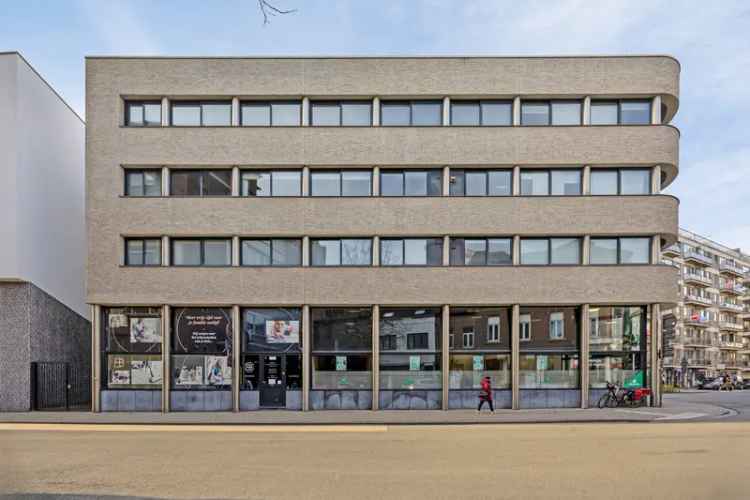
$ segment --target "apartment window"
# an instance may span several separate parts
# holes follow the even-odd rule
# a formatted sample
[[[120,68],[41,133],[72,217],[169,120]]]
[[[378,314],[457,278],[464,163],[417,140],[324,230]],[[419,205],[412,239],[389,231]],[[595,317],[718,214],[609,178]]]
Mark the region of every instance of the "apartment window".
[[[533,169],[535,170],[522,170],[520,174],[521,196],[573,196],[581,194],[581,169],[541,170]]]
[[[232,175],[231,170],[173,170],[170,174],[170,194],[173,196],[231,196],[231,181]]]
[[[510,196],[512,193],[512,170],[496,170],[450,169],[450,196]]]
[[[481,266],[504,265],[512,265],[512,238],[451,238],[450,252],[450,264],[453,266]]]
[[[241,243],[241,266],[301,266],[302,243],[300,239],[244,239]]]
[[[231,239],[172,239],[172,265],[177,266],[231,266]]]
[[[549,338],[552,340],[559,340],[564,339],[565,335],[564,328],[564,316],[562,312],[554,312],[550,314],[549,327]]]
[[[442,265],[442,251],[443,242],[441,238],[420,238],[398,239],[384,238],[380,240],[380,264],[383,266],[438,266]]]
[[[368,101],[322,101],[311,103],[311,126],[371,126],[372,122],[372,103]]]
[[[471,329],[464,329],[463,334],[463,340],[462,347],[465,349],[470,349],[474,347],[474,331]]]
[[[500,318],[496,316],[488,318],[487,329],[487,343],[500,343]]]
[[[172,103],[171,112],[171,122],[172,126],[231,126],[231,101],[184,102],[176,101]]]
[[[521,107],[521,125],[529,126],[538,126],[581,125],[581,102],[576,100],[564,100],[562,101],[523,101]]]
[[[456,100],[451,102],[451,125],[456,126],[508,126],[512,125],[512,101],[506,101],[487,100],[475,101],[462,101]]]
[[[576,265],[580,264],[580,246],[581,242],[580,238],[551,238],[547,239],[535,238],[521,238],[521,265]]]
[[[301,126],[301,101],[247,101],[241,103],[240,122],[241,126],[253,127],[290,126]]]
[[[161,239],[155,238],[151,239],[129,238],[126,241],[125,266],[161,266]]]
[[[251,197],[280,197],[301,196],[302,173],[298,170],[277,170],[275,171],[243,171],[241,174],[241,195]]]
[[[519,317],[520,328],[519,331],[520,337],[520,341],[531,341],[531,318],[530,314],[521,314]]]
[[[125,125],[132,127],[156,127],[161,126],[161,101],[125,101]]]
[[[381,196],[440,196],[442,193],[442,172],[439,168],[429,170],[405,170],[401,171],[389,170],[381,170],[380,179]]]
[[[590,243],[590,263],[595,265],[618,264],[650,264],[651,238],[645,237],[624,237],[622,238],[591,238]]]
[[[590,125],[647,125],[651,123],[651,100],[628,100],[600,101],[594,100],[591,102]]]
[[[312,196],[327,196],[332,197],[345,196],[371,196],[372,190],[371,185],[372,171],[355,171],[345,170],[343,171],[311,171],[310,176],[310,191]]]
[[[317,239],[311,241],[311,253],[312,257],[311,261],[313,266],[368,266],[372,265],[372,239]]]
[[[644,195],[651,194],[651,169],[642,169],[626,168],[624,169],[591,169],[591,181],[590,191],[592,195]]]
[[[425,101],[381,101],[381,126],[438,126],[442,125],[442,101],[423,100]]]
[[[157,196],[161,196],[161,170],[125,170],[125,196],[145,196],[150,197]]]

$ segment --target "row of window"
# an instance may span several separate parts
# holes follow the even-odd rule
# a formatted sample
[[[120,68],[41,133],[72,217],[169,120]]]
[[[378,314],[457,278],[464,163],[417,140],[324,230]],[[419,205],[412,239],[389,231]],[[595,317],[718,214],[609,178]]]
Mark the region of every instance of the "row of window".
[[[513,122],[513,100],[451,100],[449,111],[449,123],[453,126],[511,126]],[[443,100],[420,99],[416,100],[380,101],[380,126],[443,126]],[[521,100],[520,125],[527,126],[583,125],[583,99],[562,99],[558,100]],[[310,106],[310,126],[373,126],[372,100],[333,100],[329,101],[311,101]],[[302,126],[302,100],[290,101],[240,101],[239,120],[240,127]],[[232,126],[232,102],[225,101],[171,101],[169,122],[171,126]],[[593,99],[588,122],[592,125],[647,125],[651,123],[651,99],[601,100]],[[162,112],[160,101],[126,101],[125,126],[141,127],[161,126]]]
[[[449,196],[511,196],[513,191],[513,171],[509,169],[449,169]],[[520,196],[574,196],[583,194],[582,168],[568,168],[564,169],[520,169]],[[379,176],[380,196],[392,197],[411,196],[441,196],[443,192],[443,169],[411,170],[382,169]],[[311,170],[309,177],[309,192],[311,196],[328,197],[373,196],[373,170]],[[169,173],[170,196],[232,196],[232,169],[190,170],[171,169]],[[246,170],[240,172],[240,195],[250,197],[297,197],[302,195],[302,170]],[[651,169],[637,168],[593,168],[590,172],[590,195],[646,195],[651,193]],[[162,196],[161,170],[127,169],[125,173],[125,195],[130,196]]]
[[[472,238],[450,238],[449,261],[451,266],[505,266],[513,264],[513,238],[506,237]],[[444,246],[443,238],[380,238],[379,266],[442,266]],[[372,250],[373,240],[369,238],[324,238],[310,240],[310,262],[312,266],[373,266]],[[265,266],[294,267],[302,265],[302,238],[279,238],[275,239],[240,239],[240,266]],[[171,261],[172,266],[232,266],[232,240],[227,238],[171,238]],[[583,240],[579,237],[558,237],[554,238],[520,238],[520,265],[581,265]],[[590,242],[589,262],[593,265],[647,264],[651,262],[651,237],[591,237]],[[126,238],[125,264],[129,266],[161,266],[161,238]]]

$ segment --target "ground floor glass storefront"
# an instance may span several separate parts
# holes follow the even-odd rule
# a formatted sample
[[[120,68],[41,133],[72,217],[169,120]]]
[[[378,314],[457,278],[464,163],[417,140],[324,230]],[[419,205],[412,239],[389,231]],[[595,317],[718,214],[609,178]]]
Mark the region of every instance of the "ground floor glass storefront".
[[[495,408],[556,408],[579,407],[601,394],[609,381],[625,388],[650,387],[650,308],[646,306],[436,306],[402,307],[380,306],[336,307],[99,307],[97,365],[100,372],[97,408],[101,411],[174,411],[349,410],[469,409],[477,406],[483,377],[490,377]]]

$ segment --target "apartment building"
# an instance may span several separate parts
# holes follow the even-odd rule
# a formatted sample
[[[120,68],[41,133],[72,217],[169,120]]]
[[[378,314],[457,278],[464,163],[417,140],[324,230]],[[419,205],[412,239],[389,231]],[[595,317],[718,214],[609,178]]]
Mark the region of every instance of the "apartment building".
[[[87,147],[88,299],[93,314],[94,410],[222,411],[353,409],[447,409],[475,407],[482,377],[491,377],[497,406],[504,408],[584,407],[596,403],[608,380],[630,387],[658,387],[662,306],[676,303],[677,270],[660,261],[660,249],[677,241],[678,200],[661,192],[678,173],[679,131],[669,124],[677,110],[680,66],[671,56],[621,57],[165,58],[95,57],[87,58]]]
[[[680,302],[673,308],[664,309],[664,361],[665,377],[668,382],[683,386],[693,386],[705,377],[712,377],[727,373],[745,378],[750,377],[750,292],[747,288],[750,269],[750,256],[739,249],[733,249],[684,229],[679,229],[679,242],[668,247],[663,251],[663,262],[676,267],[680,274],[679,286]]]
[[[86,404],[90,401],[91,341],[88,307],[85,298],[84,130],[84,122],[60,97],[18,52],[0,53],[0,169],[3,181],[0,185],[0,333],[0,411],[29,411],[34,405],[34,387],[37,373],[54,378],[48,387],[56,390],[48,402],[56,407],[64,407],[67,393],[69,404]]]

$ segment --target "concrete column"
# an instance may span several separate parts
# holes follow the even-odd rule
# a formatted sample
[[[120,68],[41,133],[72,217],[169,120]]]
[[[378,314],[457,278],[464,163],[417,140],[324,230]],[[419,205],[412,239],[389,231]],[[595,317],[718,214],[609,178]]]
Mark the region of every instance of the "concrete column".
[[[442,170],[442,196],[450,196],[450,166],[444,166]]]
[[[651,259],[651,264],[659,264],[661,261],[661,237],[657,235],[653,236],[651,248],[652,252]]]
[[[231,126],[240,126],[240,111],[239,98],[233,96],[232,100],[231,115]]]
[[[512,126],[521,126],[521,101],[520,96],[516,96],[513,100],[512,113]]]
[[[301,126],[305,127],[310,125],[310,101],[308,97],[303,97],[302,102],[302,121]]]
[[[450,266],[450,239],[447,235],[443,237],[443,245],[442,266]]]
[[[240,170],[238,166],[234,166],[232,169],[231,192],[232,196],[236,197],[240,196]]]
[[[521,190],[520,185],[521,187],[520,174],[520,166],[517,165],[513,167],[512,182],[512,196],[518,196],[521,194]]]
[[[450,126],[450,97],[443,97],[442,114],[442,126]]]
[[[442,381],[442,410],[449,410],[449,355],[450,351],[449,347],[450,323],[450,305],[443,305],[442,310],[441,346],[442,355],[441,359]]]
[[[162,196],[170,196],[170,175],[168,167],[162,167],[161,178],[161,192]]]
[[[583,239],[582,256],[582,265],[590,265],[590,235],[585,235]]]
[[[661,315],[660,304],[651,304],[651,354],[650,358],[651,370],[650,376],[652,392],[652,406],[661,406],[661,369],[660,365],[661,343]]]
[[[372,308],[372,410],[379,410],[379,350],[379,324],[380,310],[379,305],[373,305]]]
[[[163,97],[161,101],[161,126],[165,127],[170,125],[170,109],[169,98]]]
[[[380,167],[374,166],[372,174],[372,196],[380,196]]]
[[[661,169],[661,165],[655,165],[652,170],[652,194],[660,194],[661,190],[661,176],[662,178]]]
[[[303,236],[302,241],[302,267],[310,267],[310,240],[309,236]]]
[[[309,305],[303,305],[302,310],[302,346],[303,356],[302,363],[303,367],[302,384],[302,411],[310,411],[309,403],[310,399],[311,355],[311,332],[310,309]]]
[[[239,236],[232,236],[232,245],[231,264],[234,268],[240,266],[240,240]]]
[[[170,263],[171,257],[169,236],[162,236],[161,238],[162,266],[166,267],[170,266],[171,262]]]
[[[658,125],[662,123],[661,102],[661,96],[655,96],[652,101],[651,112],[652,110],[651,117],[651,123],[654,125]]]
[[[232,379],[233,411],[237,413],[240,409],[240,389],[242,368],[241,355],[241,328],[240,307],[235,304],[232,309],[232,334],[233,338],[232,343],[233,350],[232,355],[233,362]]]
[[[372,266],[380,266],[379,248],[380,248],[380,236],[374,236],[372,242]]]
[[[101,349],[101,308],[98,304],[90,306],[91,316],[91,344],[92,348],[91,353],[91,360],[92,374],[91,378],[92,400],[92,411],[97,413],[101,411],[101,380],[102,368]]]
[[[163,327],[162,336],[162,364],[163,368],[162,387],[162,412],[169,413],[171,408],[170,392],[171,384],[171,307],[165,304],[162,308],[162,323]]]
[[[517,266],[521,264],[520,253],[520,235],[515,235],[513,238],[512,261],[513,265]]]
[[[310,170],[309,166],[303,166],[302,173],[302,188],[301,192],[302,196],[310,196]]]
[[[380,126],[380,101],[379,97],[374,97],[372,104],[372,126],[376,127]]]
[[[582,124],[585,126],[590,124],[591,96],[585,96],[583,100],[583,109]]]
[[[512,376],[511,380],[512,392],[512,409],[520,409],[520,372],[519,368],[520,358],[520,305],[516,304],[512,306],[511,339],[511,362]]]
[[[590,195],[591,191],[591,167],[587,165],[583,167],[582,178],[582,195]]]
[[[589,304],[582,304],[581,316],[580,361],[579,363],[581,377],[581,408],[588,408],[589,404],[588,398],[589,392],[589,366],[590,336]]]

